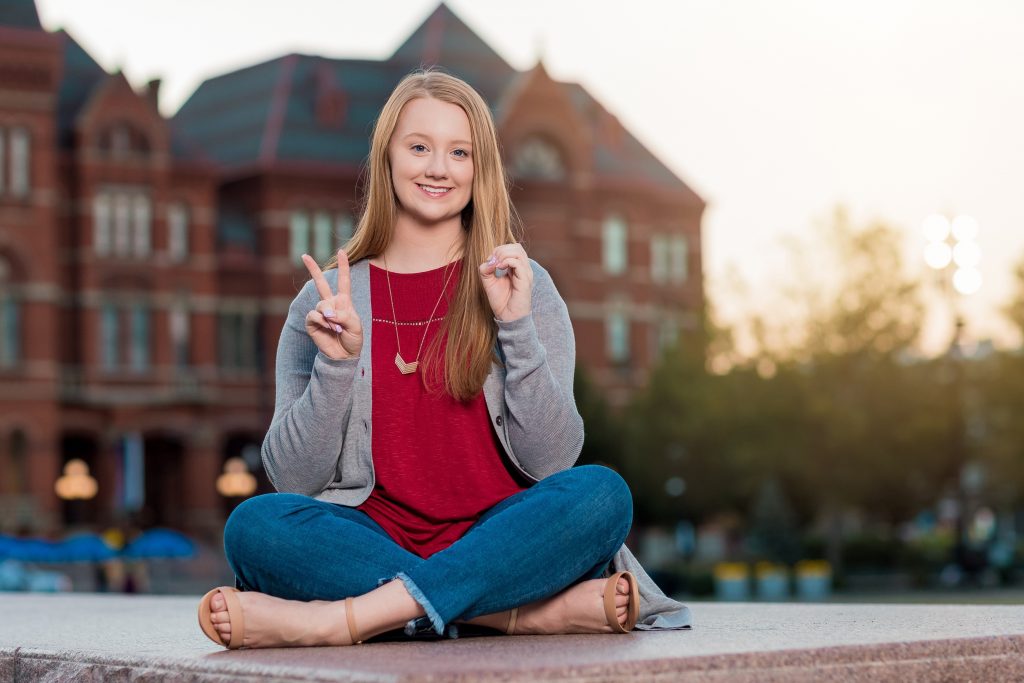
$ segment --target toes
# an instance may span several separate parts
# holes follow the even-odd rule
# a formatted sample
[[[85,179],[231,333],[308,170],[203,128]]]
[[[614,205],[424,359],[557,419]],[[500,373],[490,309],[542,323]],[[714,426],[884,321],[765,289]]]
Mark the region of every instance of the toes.
[[[223,596],[219,591],[211,597],[210,601],[211,611],[222,611],[226,609],[226,604],[225,600]]]
[[[617,593],[620,595],[629,595],[629,582],[624,578],[620,578],[617,583]]]

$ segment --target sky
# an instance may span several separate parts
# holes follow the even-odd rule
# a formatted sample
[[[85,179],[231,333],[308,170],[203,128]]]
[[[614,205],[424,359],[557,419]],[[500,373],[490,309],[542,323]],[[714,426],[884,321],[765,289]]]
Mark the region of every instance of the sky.
[[[725,323],[764,307],[782,282],[795,276],[783,244],[790,239],[809,240],[838,203],[847,207],[855,223],[881,220],[905,232],[905,255],[909,275],[925,274],[923,220],[932,213],[969,214],[978,220],[984,284],[979,292],[961,300],[968,340],[993,339],[998,347],[1016,346],[1021,342],[1000,312],[1013,295],[1012,268],[1024,258],[1024,3],[1013,0],[861,0],[854,2],[811,0],[635,0],[631,2],[526,0],[451,0],[447,5],[514,67],[528,70],[541,58],[552,78],[581,83],[653,152],[708,202],[702,226],[707,291]],[[36,0],[44,27],[66,29],[108,70],[120,69],[137,88],[153,77],[162,78],[161,110],[171,116],[204,79],[294,51],[343,58],[385,58],[435,9],[435,0],[390,0],[380,3],[322,0]],[[929,288],[932,309],[922,342],[924,350],[937,353],[949,340],[951,325],[942,300]]]

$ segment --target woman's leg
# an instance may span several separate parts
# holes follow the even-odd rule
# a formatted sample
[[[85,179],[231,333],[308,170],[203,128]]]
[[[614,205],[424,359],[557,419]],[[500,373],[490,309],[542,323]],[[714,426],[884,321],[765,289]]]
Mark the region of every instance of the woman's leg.
[[[398,574],[414,598],[424,607],[437,633],[443,633],[444,625],[456,620],[467,621],[481,615],[489,615],[555,595],[576,582],[600,577],[628,534],[632,520],[632,497],[627,484],[613,469],[587,464],[557,473],[494,506],[456,543]]]
[[[328,503],[297,494],[271,493],[250,498],[239,505],[230,516],[224,529],[224,547],[227,561],[237,578],[241,588],[293,600],[338,600],[367,593],[424,560],[401,547],[367,514],[354,508]]]
[[[426,613],[399,581],[394,581],[399,572],[426,561],[400,547],[366,514],[353,508],[330,504],[301,495],[276,493],[254,497],[242,503],[229,517],[224,534],[225,553],[240,587],[248,591],[239,595],[246,614],[246,644],[346,644],[351,641],[342,599],[357,595],[351,607],[362,639],[405,626],[408,621]],[[214,622],[223,639],[230,624],[223,597],[216,595],[211,601]],[[302,640],[279,643],[280,635],[287,632]]]

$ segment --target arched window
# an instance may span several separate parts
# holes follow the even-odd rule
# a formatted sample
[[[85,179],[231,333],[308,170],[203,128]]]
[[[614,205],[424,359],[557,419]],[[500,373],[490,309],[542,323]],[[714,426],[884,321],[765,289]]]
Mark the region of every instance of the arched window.
[[[28,479],[27,446],[27,438],[23,430],[17,429],[9,437],[6,444],[7,456],[4,466],[3,486],[0,493],[12,495],[24,495],[29,493]]]
[[[538,136],[530,136],[521,143],[515,153],[513,167],[513,172],[517,177],[544,180],[555,181],[564,179],[566,175],[566,168],[561,154],[558,148],[545,138]]]
[[[146,135],[134,125],[127,122],[118,122],[102,130],[98,137],[98,146],[103,154],[115,159],[146,157],[150,154],[151,148],[149,141]]]

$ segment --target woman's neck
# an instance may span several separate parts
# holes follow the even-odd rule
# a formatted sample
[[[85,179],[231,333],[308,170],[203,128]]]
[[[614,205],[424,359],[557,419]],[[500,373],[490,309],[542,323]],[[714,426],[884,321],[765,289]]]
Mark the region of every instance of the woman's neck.
[[[385,253],[371,259],[371,263],[380,267],[386,267],[393,272],[400,273],[422,272],[442,267],[462,254],[462,248],[465,238],[460,219],[426,227],[401,215],[396,223],[393,237]]]

